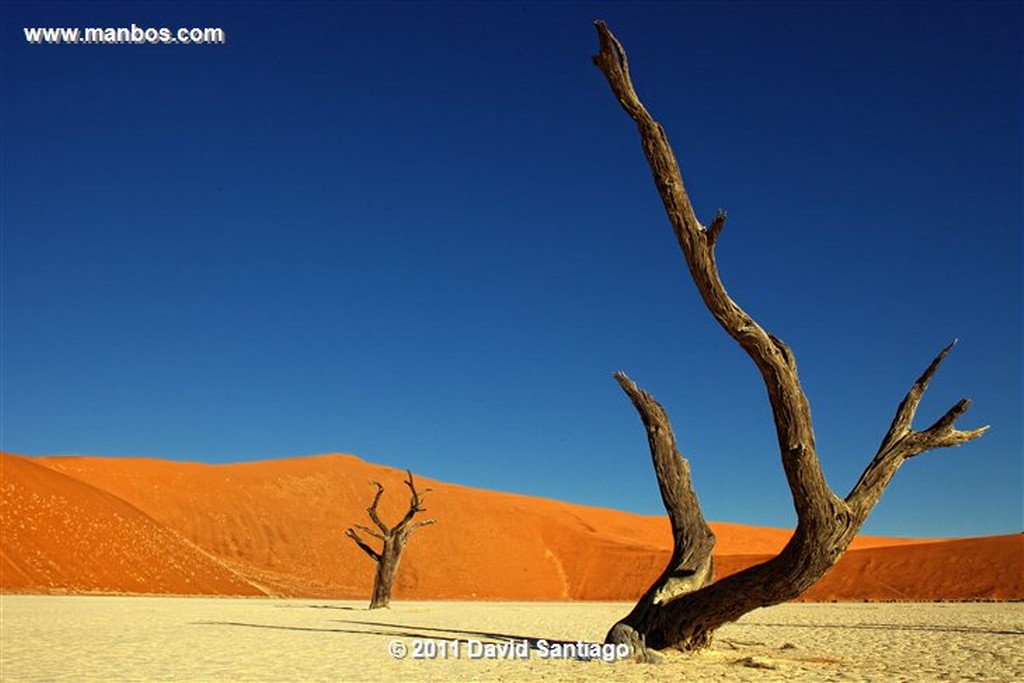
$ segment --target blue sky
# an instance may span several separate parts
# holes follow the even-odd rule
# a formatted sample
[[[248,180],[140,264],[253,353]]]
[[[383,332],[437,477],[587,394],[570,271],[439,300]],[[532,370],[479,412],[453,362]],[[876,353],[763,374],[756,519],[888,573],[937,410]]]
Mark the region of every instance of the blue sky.
[[[603,17],[624,43],[640,96],[670,134],[699,216],[730,211],[717,251],[726,288],[758,321],[793,346],[812,407],[820,457],[832,487],[844,496],[868,463],[908,387],[945,343],[960,338],[920,407],[916,426],[925,428],[963,395],[975,400],[960,426],[993,425],[984,438],[962,447],[933,452],[906,462],[865,527],[869,533],[937,537],[1020,532],[1022,528],[1022,10],[1018,3],[615,4],[63,3],[6,4],[3,11],[2,322],[2,448],[16,453],[145,456],[217,463],[341,451],[451,482],[650,514],[663,514],[639,419],[611,376],[624,369],[668,409],[709,519],[786,527],[794,521],[763,386],[753,365],[705,311],[687,274],[645,165],[635,130],[590,59],[598,44],[591,21]],[[223,27],[228,43],[217,46],[29,46],[24,26],[128,26]]]

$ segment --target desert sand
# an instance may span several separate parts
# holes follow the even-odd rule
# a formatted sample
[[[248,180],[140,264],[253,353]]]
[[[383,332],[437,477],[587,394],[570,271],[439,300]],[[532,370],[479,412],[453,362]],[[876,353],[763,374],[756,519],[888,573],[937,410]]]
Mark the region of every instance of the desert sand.
[[[330,455],[225,465],[213,465],[135,458],[58,457],[33,459],[3,453],[0,457],[0,529],[3,541],[0,562],[0,591],[26,593],[138,593],[366,599],[370,590],[373,565],[342,533],[349,524],[364,522],[375,479],[387,487],[380,508],[385,521],[395,521],[408,503],[401,471],[368,463],[349,455]],[[439,523],[415,532],[407,548],[394,590],[395,599],[494,600],[635,600],[663,568],[672,545],[667,520],[420,479],[431,491],[426,498],[427,515]],[[831,573],[804,597],[809,600],[929,600],[1024,599],[1024,536],[1017,535],[948,541],[860,537]],[[716,560],[719,577],[744,568],[780,550],[791,531],[712,522],[717,537]]]
[[[577,681],[723,680],[728,681],[1024,681],[1024,608],[1019,604],[790,604],[759,610],[720,630],[712,650],[697,654],[668,654],[661,665],[551,658],[555,648],[540,643],[600,641],[606,629],[630,607],[620,603],[395,602],[391,609],[367,611],[362,602],[310,600],[86,596],[3,596],[1,677],[5,681],[378,681],[382,680],[463,681],[532,680]],[[528,658],[471,658],[480,643],[520,642],[529,638]],[[449,655],[418,659],[413,653],[442,653]]]

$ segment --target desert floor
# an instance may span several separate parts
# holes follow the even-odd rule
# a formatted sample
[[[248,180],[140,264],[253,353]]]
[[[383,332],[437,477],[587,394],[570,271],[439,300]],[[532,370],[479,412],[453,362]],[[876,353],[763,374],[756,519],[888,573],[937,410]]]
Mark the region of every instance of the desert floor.
[[[606,630],[630,606],[618,603],[530,603],[400,602],[386,610],[366,611],[365,603],[308,600],[150,597],[3,595],[0,652],[0,681],[355,681],[394,680],[467,681],[526,680],[643,681],[658,680],[821,681],[1024,680],[1024,606],[1020,603],[789,604],[757,611],[720,630],[713,650],[695,655],[672,654],[659,665],[552,658],[554,642],[601,641]],[[529,643],[528,658],[477,658],[483,643],[508,641]]]

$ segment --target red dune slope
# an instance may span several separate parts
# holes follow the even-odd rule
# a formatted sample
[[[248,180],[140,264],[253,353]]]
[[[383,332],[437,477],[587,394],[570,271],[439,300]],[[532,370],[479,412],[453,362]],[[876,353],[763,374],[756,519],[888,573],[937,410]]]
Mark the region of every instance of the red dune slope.
[[[370,464],[352,456],[330,455],[217,466],[143,459],[45,458],[40,463],[115,494],[221,559],[239,573],[282,594],[328,597],[363,597],[369,594],[373,568],[370,560],[342,533],[348,525],[368,523],[365,510],[374,495],[370,481],[380,481],[386,489],[380,505],[381,516],[390,523],[402,516],[409,501],[403,472]],[[417,479],[421,486],[433,490],[426,494],[427,516],[440,522],[416,532],[405,551],[394,597],[517,599],[589,598],[565,564],[581,553],[590,557],[610,547],[608,578],[614,596],[644,583],[657,574],[668,534],[666,521],[610,511]]]
[[[900,545],[848,551],[831,571],[801,597],[800,601],[852,601],[1024,600],[1024,534],[1009,535]],[[768,559],[772,555],[732,555],[717,558],[719,576],[725,576]]]
[[[374,565],[342,532],[352,523],[367,524],[365,509],[373,497],[372,479],[385,485],[379,512],[390,523],[404,513],[408,499],[402,472],[341,454],[223,465],[126,458],[69,457],[28,459],[3,455],[3,562],[0,589],[22,591],[82,591],[250,594],[261,591],[287,596],[367,598]],[[668,520],[417,479],[426,494],[426,515],[439,523],[416,531],[407,547],[394,591],[395,598],[562,599],[628,600],[636,598],[659,573],[670,552]],[[1013,556],[1020,558],[1019,536],[935,543],[864,537],[816,589],[815,599],[951,599],[1024,597],[1020,582],[1008,578]],[[713,523],[718,540],[719,574],[730,573],[777,552],[789,538],[790,531]],[[137,537],[151,539],[148,546],[166,552],[140,557]],[[169,578],[171,571],[193,572],[191,583]],[[33,504],[34,496],[47,496],[49,508]],[[159,567],[163,580],[148,579]],[[85,586],[82,566],[92,578]],[[30,560],[46,556],[44,565]]]
[[[815,601],[848,600],[852,595],[867,600],[970,600],[974,599],[1017,600],[1024,598],[1024,535],[1015,535],[975,538],[934,543],[848,552],[830,573],[809,590],[804,599]]]
[[[260,595],[264,592],[232,572],[220,562],[120,498],[25,459],[3,455],[0,471],[0,537],[2,541],[2,588],[9,590],[49,592],[111,592]]]

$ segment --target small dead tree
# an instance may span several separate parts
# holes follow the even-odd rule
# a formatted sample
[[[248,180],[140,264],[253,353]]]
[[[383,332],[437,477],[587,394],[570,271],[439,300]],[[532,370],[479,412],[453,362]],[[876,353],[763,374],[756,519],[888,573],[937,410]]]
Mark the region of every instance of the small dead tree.
[[[408,478],[404,482],[409,488],[411,496],[408,510],[398,524],[390,528],[380,519],[377,510],[384,488],[378,481],[371,482],[377,489],[372,503],[366,512],[377,529],[362,525],[354,525],[346,530],[346,535],[350,538],[372,559],[376,562],[376,568],[370,609],[384,608],[389,607],[391,591],[402,553],[411,533],[421,527],[436,523],[435,519],[413,522],[413,518],[420,512],[424,512],[423,497],[431,489],[424,489],[422,493],[417,491],[411,471],[407,471]],[[382,541],[382,550],[378,552],[360,537],[357,530]]]
[[[639,413],[645,427],[661,493],[671,524],[674,548],[667,567],[627,616],[613,626],[606,637],[607,642],[629,644],[640,659],[653,660],[657,649],[693,650],[709,646],[715,629],[755,609],[795,599],[819,580],[842,556],[899,467],[907,459],[935,448],[958,445],[979,437],[988,427],[961,432],[953,424],[971,405],[967,398],[959,401],[931,426],[920,432],[911,427],[922,393],[953,344],[943,349],[914,384],[897,409],[891,425],[875,455],[849,494],[841,499],[828,486],[817,458],[809,405],[798,379],[795,358],[789,347],[754,321],[726,292],[715,262],[715,246],[726,221],[721,209],[707,228],[698,221],[685,189],[680,169],[663,129],[640,102],[631,81],[625,49],[602,21],[596,22],[600,51],[593,59],[622,108],[635,121],[655,183],[697,289],[713,317],[753,360],[764,380],[773,414],[782,462],[799,521],[789,542],[776,557],[714,583],[712,553],[716,539],[703,517],[690,481],[688,462],[679,454],[668,418],[659,403],[622,373],[614,375]]]

